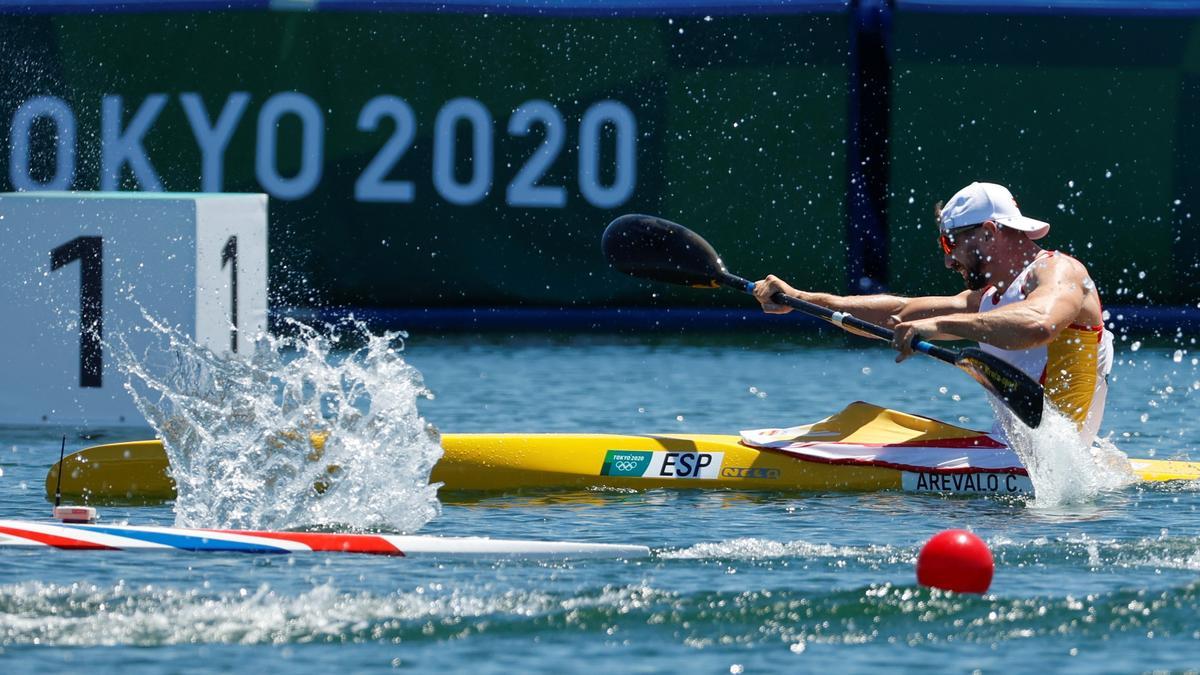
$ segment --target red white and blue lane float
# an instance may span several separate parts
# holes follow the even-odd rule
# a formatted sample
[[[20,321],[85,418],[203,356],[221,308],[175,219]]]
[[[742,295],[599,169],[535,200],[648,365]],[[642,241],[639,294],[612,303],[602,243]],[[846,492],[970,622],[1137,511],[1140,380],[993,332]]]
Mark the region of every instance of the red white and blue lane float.
[[[55,505],[53,515],[61,523],[18,520],[0,520],[0,547],[45,547],[68,550],[179,551],[188,552],[274,554],[312,552],[369,554],[404,557],[415,555],[472,557],[565,558],[634,558],[650,556],[650,550],[644,546],[574,542],[496,539],[477,537],[446,537],[405,535],[176,528],[172,527],[96,524],[97,512],[93,507]]]
[[[422,556],[549,558],[636,558],[649,556],[650,552],[646,546],[549,541],[492,539],[477,537],[448,537],[375,534],[227,530],[81,523],[60,523],[17,520],[0,520],[0,547],[46,547],[69,550],[178,551],[202,553],[231,553],[276,554],[310,552],[371,554],[393,556]]]

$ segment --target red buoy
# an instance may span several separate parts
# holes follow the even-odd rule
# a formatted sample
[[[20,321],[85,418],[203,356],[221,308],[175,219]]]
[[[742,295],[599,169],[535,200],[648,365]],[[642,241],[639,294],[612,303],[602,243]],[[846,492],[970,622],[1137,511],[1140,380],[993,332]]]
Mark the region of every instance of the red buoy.
[[[963,593],[985,593],[989,588],[994,572],[994,562],[990,551],[985,543],[976,535],[966,530],[954,529],[943,531],[932,537],[919,552],[916,567],[918,583],[925,586]]]

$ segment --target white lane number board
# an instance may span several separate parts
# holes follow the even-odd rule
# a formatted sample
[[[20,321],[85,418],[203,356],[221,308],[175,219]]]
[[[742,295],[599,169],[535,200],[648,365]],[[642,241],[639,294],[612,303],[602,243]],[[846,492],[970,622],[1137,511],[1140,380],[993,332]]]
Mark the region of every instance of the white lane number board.
[[[111,193],[103,192],[28,192],[0,194],[0,261],[9,282],[0,286],[0,304],[6,324],[0,334],[0,423],[102,425],[143,423],[125,390],[109,346],[118,334],[137,352],[149,338],[132,327],[145,325],[142,308],[157,320],[174,325],[203,345],[219,353],[247,353],[267,326],[267,198],[259,194]]]

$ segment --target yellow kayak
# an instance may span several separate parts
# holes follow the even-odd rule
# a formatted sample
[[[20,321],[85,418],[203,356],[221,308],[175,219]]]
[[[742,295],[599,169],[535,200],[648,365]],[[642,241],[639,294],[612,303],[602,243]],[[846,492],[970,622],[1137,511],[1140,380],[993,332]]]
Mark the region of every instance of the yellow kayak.
[[[738,435],[676,434],[624,435],[602,434],[442,434],[443,456],[432,472],[431,482],[443,483],[443,490],[500,492],[533,489],[716,489],[775,491],[842,491],[853,492],[891,490],[969,494],[1027,494],[1033,490],[1027,476],[1005,471],[946,474],[885,467],[807,461],[784,452],[747,446]],[[61,489],[64,497],[75,500],[159,501],[174,498],[175,489],[161,441],[151,440],[95,446],[66,457]],[[977,438],[982,433],[864,403],[856,403],[837,414],[801,429],[822,441],[854,445],[914,444],[936,440]],[[1131,469],[1144,482],[1200,479],[1200,463],[1132,458]],[[46,478],[47,496],[53,496],[60,470],[56,463]],[[322,461],[320,451],[309,454],[308,461]],[[316,436],[310,440],[319,449],[325,438]]]

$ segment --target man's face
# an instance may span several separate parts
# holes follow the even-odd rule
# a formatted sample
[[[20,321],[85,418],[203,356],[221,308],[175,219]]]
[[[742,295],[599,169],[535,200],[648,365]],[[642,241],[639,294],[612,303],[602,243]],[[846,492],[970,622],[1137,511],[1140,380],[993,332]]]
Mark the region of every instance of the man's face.
[[[960,273],[963,277],[965,287],[969,290],[979,290],[985,288],[990,282],[991,274],[985,269],[990,258],[988,251],[989,246],[988,223],[971,228],[962,228],[947,235],[943,247],[945,267]],[[951,248],[945,251],[947,245]]]

